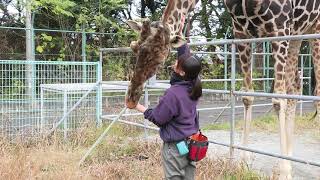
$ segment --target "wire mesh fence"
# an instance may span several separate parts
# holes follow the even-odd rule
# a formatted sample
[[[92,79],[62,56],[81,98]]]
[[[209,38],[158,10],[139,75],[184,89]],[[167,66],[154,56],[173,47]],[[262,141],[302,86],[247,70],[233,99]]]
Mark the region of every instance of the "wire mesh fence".
[[[4,137],[13,138],[19,136],[26,138],[32,136],[39,135],[42,126],[41,122],[46,118],[53,118],[57,119],[62,118],[64,108],[68,107],[78,99],[80,98],[83,92],[79,91],[72,92],[68,92],[67,103],[63,104],[65,101],[61,100],[62,96],[59,91],[47,93],[41,96],[41,87],[49,84],[63,88],[68,88],[65,84],[74,83],[95,83],[99,75],[98,70],[99,63],[93,62],[61,62],[39,61],[29,61],[3,60],[0,63],[0,90],[1,94],[0,105],[1,110],[0,129],[0,134]],[[84,118],[89,119],[93,113],[95,119],[95,109],[91,102],[95,102],[94,95],[89,95],[81,104],[78,108],[68,119],[68,123],[72,124],[69,128],[77,127],[76,123]],[[52,124],[56,121],[49,120],[45,121]]]
[[[22,27],[10,27],[0,26],[0,59],[27,59],[26,52],[26,45],[27,41],[32,44],[31,51],[30,52],[34,59],[46,61],[47,60],[54,61],[58,60],[62,61],[97,61],[99,58],[99,47],[114,47],[119,46],[118,38],[117,34],[111,33],[88,32],[82,31],[57,30],[49,29],[29,29]],[[31,37],[27,37],[27,32],[32,32]]]

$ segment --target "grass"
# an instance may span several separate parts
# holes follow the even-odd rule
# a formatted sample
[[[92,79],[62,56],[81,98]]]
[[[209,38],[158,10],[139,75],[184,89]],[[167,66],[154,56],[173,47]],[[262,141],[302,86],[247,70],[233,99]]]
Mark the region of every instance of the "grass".
[[[10,142],[4,139],[0,139],[0,179],[65,179],[134,179],[147,179],[153,180],[162,179],[163,175],[162,171],[160,154],[161,144],[160,140],[148,141],[143,141],[139,140],[143,130],[128,126],[117,125],[112,129],[112,134],[108,135],[81,167],[78,166],[79,160],[93,143],[104,129],[104,128],[97,129],[88,127],[73,133],[70,135],[67,143],[62,140],[62,134],[57,133],[49,139],[44,139],[37,142],[27,142],[23,141],[17,142]],[[269,179],[249,169],[244,164],[234,162],[233,165],[224,158],[220,157],[215,159],[207,158],[197,164],[197,179]]]
[[[209,124],[203,127],[202,129],[205,130],[229,130],[230,128],[230,124],[228,123],[216,123],[214,124]]]
[[[295,125],[295,133],[302,134],[306,132],[311,133],[315,138],[319,138],[320,140],[320,123],[316,119],[312,119],[313,114],[312,113],[310,114],[306,114],[302,116],[296,116]],[[263,131],[267,132],[276,133],[279,131],[279,123],[275,115],[271,114],[271,113],[253,120],[252,119],[251,128],[254,131]],[[227,121],[226,123],[222,123],[212,124],[207,125],[202,129],[207,130],[228,130],[230,129],[230,125]],[[236,122],[236,128],[237,130],[241,130],[243,128],[244,122],[243,120]]]

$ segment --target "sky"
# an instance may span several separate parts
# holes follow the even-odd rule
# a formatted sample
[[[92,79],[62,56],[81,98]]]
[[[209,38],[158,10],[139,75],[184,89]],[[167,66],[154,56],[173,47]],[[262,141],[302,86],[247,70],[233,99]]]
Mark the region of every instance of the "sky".
[[[17,8],[15,7],[16,3],[16,0],[13,0],[11,4],[8,6],[8,10],[10,14],[17,14],[18,12]],[[3,11],[1,9],[0,11],[0,15],[3,15]]]

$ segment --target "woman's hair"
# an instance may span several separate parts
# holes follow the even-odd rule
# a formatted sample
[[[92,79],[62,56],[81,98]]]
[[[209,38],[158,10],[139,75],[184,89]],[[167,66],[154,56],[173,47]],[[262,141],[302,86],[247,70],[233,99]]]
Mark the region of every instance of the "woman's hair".
[[[199,77],[199,74],[202,68],[201,65],[201,60],[198,58],[194,56],[191,56],[185,59],[179,59],[178,62],[178,68],[180,68],[185,72],[184,79],[184,80],[191,81],[192,81],[193,85],[190,91],[190,98],[193,100],[198,100],[202,95],[202,85],[201,81]]]

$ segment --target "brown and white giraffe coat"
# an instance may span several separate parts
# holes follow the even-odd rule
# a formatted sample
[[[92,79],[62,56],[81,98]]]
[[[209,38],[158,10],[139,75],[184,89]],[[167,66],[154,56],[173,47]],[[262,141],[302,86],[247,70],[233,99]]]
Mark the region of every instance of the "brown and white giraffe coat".
[[[316,28],[320,26],[319,22],[320,18],[320,0],[224,0],[227,8],[230,13],[233,20],[234,34],[235,38],[273,37],[277,36],[294,35],[299,35],[309,33],[320,33]],[[301,41],[279,41],[277,42],[271,42],[272,46],[273,57],[275,61],[274,69],[275,77],[274,91],[277,93],[300,94],[300,82],[298,72],[298,56],[301,45]],[[294,123],[296,104],[296,100],[273,99],[274,106],[278,113],[280,127],[281,153],[288,156],[292,156],[292,151]],[[239,44],[238,48],[241,64],[242,71],[244,75],[243,91],[253,91],[251,75],[251,48],[250,44]],[[316,72],[317,88],[320,88],[319,84],[320,78],[320,72],[318,72],[320,61],[319,40],[312,40],[311,44],[313,48],[313,59]],[[291,164],[285,160],[280,165],[280,179],[291,179]],[[243,97],[243,101],[245,105],[245,116],[249,115],[248,109],[252,108],[251,106],[253,99],[252,97]],[[245,146],[248,140],[249,126],[245,126],[242,142]],[[251,118],[246,120],[246,124],[250,124]],[[320,95],[317,91],[315,95]],[[318,113],[320,108],[318,104]]]
[[[135,108],[142,94],[143,90],[143,85],[149,78],[155,74],[168,55],[171,47],[178,47],[186,43],[182,35],[182,31],[185,19],[187,14],[191,8],[194,8],[195,4],[195,0],[183,0],[179,1],[173,0],[169,0],[162,17],[161,21],[153,23],[150,23],[149,20],[145,20],[141,23],[134,21],[127,21],[128,25],[133,29],[139,32],[140,36],[138,41],[133,41],[130,46],[134,53],[136,57],[136,63],[134,73],[131,79],[126,98],[126,104],[128,108]]]
[[[140,32],[140,36],[138,41],[133,41],[130,45],[136,57],[136,62],[134,72],[129,85],[126,98],[126,104],[128,108],[135,108],[143,92],[143,86],[146,81],[155,74],[168,56],[170,51],[170,31],[167,25],[160,22],[154,22],[152,23],[147,19],[140,23],[133,21],[128,22],[129,26],[135,30]]]

